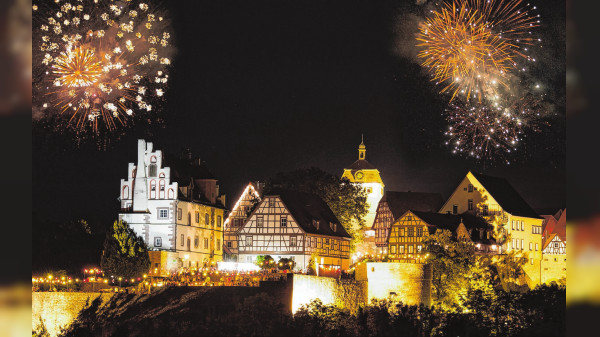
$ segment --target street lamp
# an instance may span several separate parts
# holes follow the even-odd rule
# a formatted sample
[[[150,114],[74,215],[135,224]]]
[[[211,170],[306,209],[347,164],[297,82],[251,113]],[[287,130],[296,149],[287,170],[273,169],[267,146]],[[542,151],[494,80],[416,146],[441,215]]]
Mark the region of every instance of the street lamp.
[[[118,277],[119,283],[119,287],[121,287],[121,285],[122,277]]]

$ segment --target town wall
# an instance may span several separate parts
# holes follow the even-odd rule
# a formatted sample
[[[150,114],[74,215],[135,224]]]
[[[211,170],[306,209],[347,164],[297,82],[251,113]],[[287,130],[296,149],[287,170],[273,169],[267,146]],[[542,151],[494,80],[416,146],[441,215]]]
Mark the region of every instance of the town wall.
[[[62,328],[66,328],[76,318],[78,314],[85,306],[89,298],[90,303],[100,295],[104,304],[115,293],[93,293],[71,292],[32,292],[32,328],[34,331],[41,321],[45,326],[50,336],[57,336]]]

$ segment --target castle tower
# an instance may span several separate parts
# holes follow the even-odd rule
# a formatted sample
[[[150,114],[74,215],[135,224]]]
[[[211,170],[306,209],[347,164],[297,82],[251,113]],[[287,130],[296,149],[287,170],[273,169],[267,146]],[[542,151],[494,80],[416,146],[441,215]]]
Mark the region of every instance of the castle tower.
[[[346,168],[344,170],[342,178],[346,178],[352,182],[361,185],[367,192],[368,213],[365,217],[365,227],[370,228],[372,227],[379,201],[384,193],[384,185],[379,172],[375,167],[366,160],[366,147],[364,144],[364,139],[361,139],[361,142],[358,148],[358,160],[357,160]]]

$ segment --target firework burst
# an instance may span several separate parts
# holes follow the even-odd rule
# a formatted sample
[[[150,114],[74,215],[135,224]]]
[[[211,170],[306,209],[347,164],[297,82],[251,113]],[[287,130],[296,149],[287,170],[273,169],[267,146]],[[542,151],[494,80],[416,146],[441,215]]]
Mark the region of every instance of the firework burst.
[[[541,40],[532,36],[531,29],[539,25],[539,15],[535,16],[529,14],[530,4],[523,5],[522,0],[455,0],[451,3],[444,3],[439,10],[431,11],[431,16],[420,25],[417,37],[417,46],[422,48],[418,55],[422,62],[422,66],[426,67],[432,76],[432,81],[443,85],[441,92],[451,93],[451,102],[458,93],[468,100],[474,96],[480,103],[485,95],[495,96],[500,88],[508,88],[507,77],[513,71],[523,71],[524,67],[519,67],[517,60],[536,61],[528,55],[528,47]]]
[[[164,29],[169,26],[162,14],[145,3],[132,0],[115,1],[107,0],[78,0],[66,1],[54,0],[33,5],[34,21],[34,36],[38,45],[34,58],[34,68],[39,75],[34,83],[36,101],[47,116],[59,114],[69,127],[79,130],[90,129],[97,133],[101,129],[112,131],[139,116],[148,116],[154,105],[161,102],[168,78],[167,72],[173,50],[170,44],[170,32]]]
[[[529,94],[521,98],[512,97],[503,103],[497,102],[491,105],[475,102],[465,103],[459,100],[452,102],[446,112],[446,119],[450,123],[445,135],[448,139],[445,144],[452,148],[452,153],[484,160],[503,160],[510,165],[509,157],[517,151],[528,130],[538,132],[542,125],[548,124],[542,112],[542,101]]]

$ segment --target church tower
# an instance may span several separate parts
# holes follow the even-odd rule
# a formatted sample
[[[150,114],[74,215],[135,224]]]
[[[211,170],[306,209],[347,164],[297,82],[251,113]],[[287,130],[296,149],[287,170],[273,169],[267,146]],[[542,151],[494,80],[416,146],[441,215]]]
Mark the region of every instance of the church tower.
[[[351,182],[358,184],[365,188],[367,193],[368,212],[365,218],[365,227],[370,228],[372,227],[379,201],[384,193],[384,185],[379,172],[375,167],[366,160],[366,147],[364,144],[364,139],[361,139],[361,142],[358,148],[358,160],[357,160],[346,168],[344,170],[342,178],[346,178]]]

